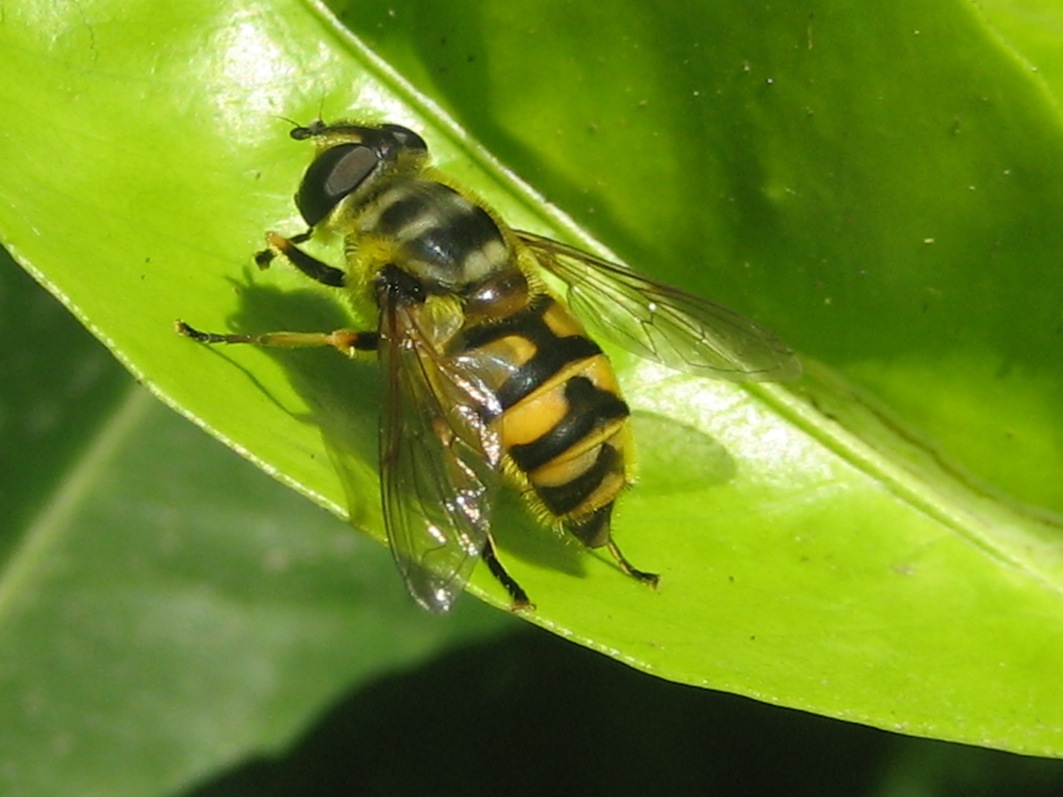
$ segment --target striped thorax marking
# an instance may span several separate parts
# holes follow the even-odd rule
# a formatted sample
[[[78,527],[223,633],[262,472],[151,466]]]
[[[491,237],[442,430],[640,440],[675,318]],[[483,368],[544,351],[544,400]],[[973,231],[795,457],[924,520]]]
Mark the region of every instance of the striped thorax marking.
[[[425,281],[427,288],[442,291],[452,291],[480,281],[492,273],[508,266],[512,259],[512,253],[496,223],[486,211],[450,187],[441,183],[419,179],[410,179],[396,182],[371,201],[359,216],[359,232],[393,240],[399,245],[405,261],[403,266]]]

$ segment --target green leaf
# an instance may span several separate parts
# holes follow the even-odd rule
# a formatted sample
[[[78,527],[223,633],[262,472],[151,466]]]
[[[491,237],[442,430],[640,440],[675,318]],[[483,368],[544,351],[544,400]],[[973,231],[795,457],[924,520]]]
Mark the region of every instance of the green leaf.
[[[288,3],[113,4],[101,1],[58,14],[48,3],[8,10],[0,34],[2,72],[35,76],[0,88],[8,118],[1,150],[0,229],[4,244],[160,397],[289,484],[380,537],[375,470],[376,370],[323,351],[208,350],[171,333],[177,316],[208,330],[328,329],[351,322],[350,310],[294,273],[255,273],[249,259],[266,229],[299,230],[290,197],[308,156],[280,120],[367,114],[420,129],[446,171],[481,194],[513,224],[577,240],[593,234],[630,263],[736,308],[778,331],[802,352],[809,376],[795,387],[743,389],[675,374],[617,355],[641,450],[641,481],[620,506],[616,536],[636,565],[662,573],[659,595],[621,576],[608,560],[552,538],[509,499],[495,522],[504,559],[540,607],[532,621],[656,675],[906,732],[1045,755],[1063,754],[1063,706],[1053,664],[1063,655],[1060,546],[1061,382],[1059,118],[1051,93],[968,4],[903,2],[873,8],[837,1],[815,8],[686,3],[663,7],[630,2],[579,9],[528,3],[359,5],[346,19],[361,41],[329,19]],[[476,573],[471,590],[500,606],[506,598],[486,573]]]
[[[389,554],[208,439],[137,387],[77,323],[5,258],[0,279],[3,374],[14,376],[4,394],[5,448],[0,454],[5,555],[0,592],[0,792],[14,794],[106,794],[169,793],[256,750],[281,748],[347,689],[503,626],[485,611],[462,611],[447,624],[414,609],[393,573]]]

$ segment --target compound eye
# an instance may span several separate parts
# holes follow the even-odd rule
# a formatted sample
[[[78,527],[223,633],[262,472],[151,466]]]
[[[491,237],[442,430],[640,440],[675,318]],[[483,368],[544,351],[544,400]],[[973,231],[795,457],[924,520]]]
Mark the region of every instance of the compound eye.
[[[381,125],[381,129],[392,134],[399,145],[407,149],[416,150],[427,151],[427,145],[423,138],[415,132],[403,126],[389,123]]]
[[[341,200],[361,186],[379,164],[380,160],[375,150],[361,144],[346,144],[333,147],[321,153],[308,167],[295,198],[296,205],[307,224],[312,227],[324,219]]]

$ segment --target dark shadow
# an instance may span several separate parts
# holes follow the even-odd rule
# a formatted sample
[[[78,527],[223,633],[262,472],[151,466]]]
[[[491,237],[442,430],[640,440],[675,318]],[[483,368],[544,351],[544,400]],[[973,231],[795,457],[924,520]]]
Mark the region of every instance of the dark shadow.
[[[189,793],[187,797],[388,795],[566,794],[581,795],[816,795],[934,794],[943,797],[985,797],[1012,794],[1041,797],[1057,794],[1063,763],[907,737],[656,679],[544,632],[530,629],[501,640],[446,655],[418,671],[386,677],[359,690],[329,711],[286,753],[246,763]]]
[[[719,442],[699,429],[669,417],[643,410],[636,410],[631,414],[640,482],[656,494],[669,495],[702,491],[707,486],[725,484],[733,480],[737,472],[737,466],[733,458]]]
[[[365,516],[368,501],[378,501],[377,494],[366,492],[365,466],[377,461],[377,424],[380,385],[377,370],[372,359],[348,359],[332,348],[296,349],[262,349],[281,366],[295,391],[303,398],[309,410],[302,415],[278,402],[278,406],[319,430],[333,465],[343,474],[351,518],[355,521]],[[314,289],[283,290],[265,282],[247,280],[236,285],[240,304],[227,321],[228,331],[252,334],[279,330],[315,332],[362,326],[339,302]],[[219,356],[228,357],[227,347],[211,347]],[[263,387],[264,394],[273,400],[268,391]]]
[[[356,526],[375,513],[381,497],[377,473],[379,417],[382,380],[373,354],[351,360],[331,348],[297,349],[262,349],[282,367],[292,386],[309,408],[309,412],[295,417],[316,427],[345,487],[349,516]],[[227,321],[227,331],[251,334],[278,330],[318,332],[344,328],[373,328],[377,322],[360,322],[337,301],[316,289],[284,290],[249,278],[236,284],[239,306]],[[572,575],[582,574],[581,547],[533,518],[514,489],[505,489],[495,508],[492,526],[504,562],[513,558]],[[221,357],[229,356],[225,347],[211,347]],[[271,397],[286,413],[292,410]]]

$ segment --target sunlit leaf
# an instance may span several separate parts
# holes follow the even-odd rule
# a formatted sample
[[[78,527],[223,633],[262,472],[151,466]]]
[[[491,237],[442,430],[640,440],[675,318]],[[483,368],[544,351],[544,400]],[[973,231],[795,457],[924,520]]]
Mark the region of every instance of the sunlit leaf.
[[[331,351],[206,350],[172,334],[175,317],[216,330],[323,329],[359,322],[338,298],[279,268],[258,274],[249,261],[265,230],[298,231],[290,198],[309,153],[287,137],[289,121],[354,114],[396,121],[422,131],[444,169],[476,190],[516,225],[578,242],[591,233],[631,264],[732,306],[776,331],[800,351],[809,375],[795,386],[746,389],[676,374],[617,355],[641,450],[641,481],[620,506],[616,534],[634,563],[663,575],[659,594],[622,577],[608,560],[555,540],[509,499],[496,522],[503,557],[539,606],[531,621],[656,675],[906,732],[1048,755],[1063,754],[1063,707],[1054,664],[1063,657],[1061,440],[1060,310],[1063,192],[1060,124],[1051,92],[972,7],[960,1],[859,6],[839,1],[815,8],[686,3],[668,8],[632,3],[549,10],[537,4],[381,4],[345,9],[352,35],[330,18],[287,3],[83,4],[58,13],[51,3],[4,9],[0,53],[5,75],[33,75],[0,87],[7,120],[0,150],[0,237],[19,262],[73,310],[156,395],[301,491],[380,538],[375,462],[377,378],[372,364],[348,363]],[[501,607],[507,599],[486,573],[476,573],[472,590]]]

